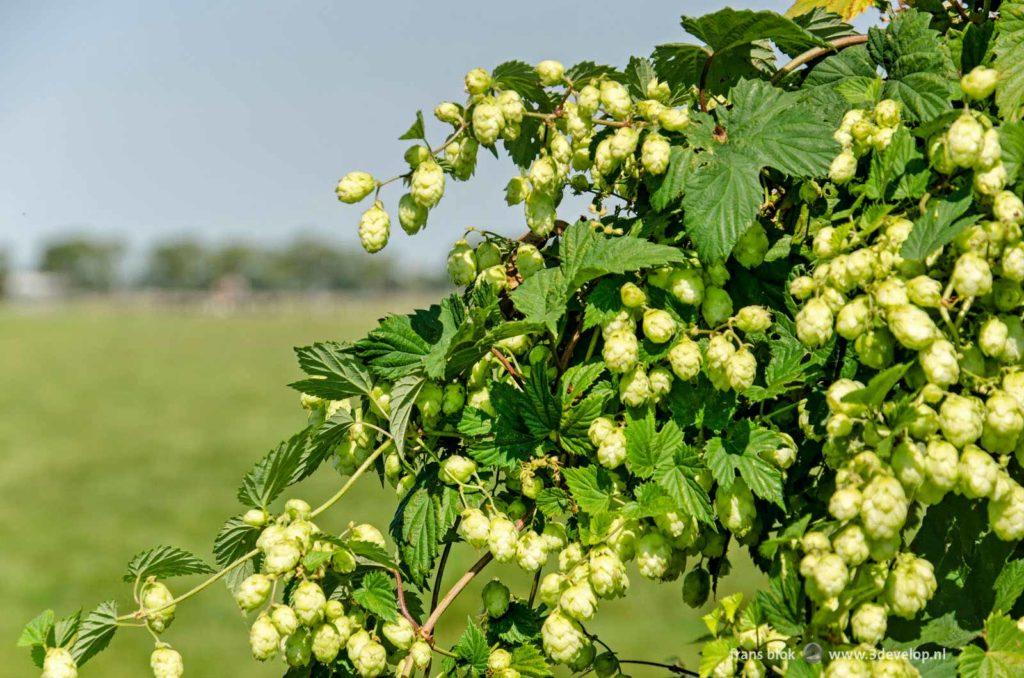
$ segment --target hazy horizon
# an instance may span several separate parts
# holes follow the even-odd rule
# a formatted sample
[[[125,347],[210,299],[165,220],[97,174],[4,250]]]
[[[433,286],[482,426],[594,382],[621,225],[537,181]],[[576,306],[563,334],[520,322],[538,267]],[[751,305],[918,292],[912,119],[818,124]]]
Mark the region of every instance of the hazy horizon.
[[[351,5],[322,1],[222,4],[185,0],[177,2],[68,4],[4,3],[0,16],[0,142],[8,161],[0,164],[0,249],[9,250],[17,267],[33,265],[44,241],[70,233],[121,239],[135,255],[155,242],[189,236],[212,242],[241,239],[269,245],[311,233],[337,244],[357,247],[356,224],[362,207],[340,205],[333,196],[333,184],[347,171],[359,168],[384,177],[398,172],[407,143],[396,140],[422,108],[435,138],[440,141],[443,128],[429,114],[439,100],[461,98],[464,71],[516,58],[531,62],[551,57],[569,64],[586,59],[622,66],[631,54],[646,55],[658,43],[690,40],[678,23],[680,13],[702,14],[728,5],[785,11],[788,0],[680,2],[649,1],[641,14],[606,0],[593,0],[581,13],[578,4],[526,1],[502,4],[500,13],[487,3],[451,2],[442,9],[408,1]],[[454,237],[468,224],[516,235],[524,229],[521,208],[505,208],[501,190],[514,168],[482,152],[476,178],[470,183],[453,183],[424,233],[411,239],[395,228],[388,251],[410,266],[438,266]],[[401,190],[383,194],[392,214]]]

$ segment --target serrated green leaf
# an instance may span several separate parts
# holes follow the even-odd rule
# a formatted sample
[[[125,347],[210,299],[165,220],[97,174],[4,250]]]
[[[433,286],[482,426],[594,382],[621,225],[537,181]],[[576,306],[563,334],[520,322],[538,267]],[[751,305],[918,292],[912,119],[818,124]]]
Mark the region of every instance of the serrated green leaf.
[[[628,420],[625,430],[627,445],[627,464],[632,474],[642,478],[649,478],[661,467],[672,465],[673,453],[683,445],[683,437],[681,431],[674,421],[667,422],[659,431],[652,416],[641,419]]]
[[[70,651],[79,667],[83,666],[90,658],[107,647],[117,628],[117,608],[113,600],[101,604],[82,620],[76,640]]]
[[[361,540],[350,540],[346,542],[346,546],[355,556],[386,567],[394,569],[397,565],[385,549],[375,543]]]
[[[949,196],[948,199],[934,198],[928,202],[924,213],[915,221],[914,226],[901,248],[900,254],[903,258],[919,261],[925,259],[930,253],[951,242],[957,234],[976,220],[977,216],[962,218],[974,201],[969,188]]]
[[[728,256],[741,235],[752,224],[762,200],[762,193],[759,179],[760,167],[753,160],[730,153],[728,157],[715,156],[699,166],[689,175],[683,198],[683,205],[687,231],[705,261],[721,260]]]
[[[1021,169],[1024,164],[1024,122],[1015,122],[1013,123],[1004,123],[999,129],[1003,165],[1007,169],[1008,185],[1012,185],[1022,176]]]
[[[1006,563],[995,582],[995,590],[996,596],[992,611],[1009,613],[1018,599],[1024,591],[1024,559],[1010,561]]]
[[[467,618],[466,628],[453,648],[454,652],[462,662],[466,664],[477,674],[485,674],[487,670],[487,661],[490,654],[490,649],[485,635],[471,618]]]
[[[516,646],[512,651],[512,659],[511,668],[518,671],[520,675],[529,678],[547,678],[552,675],[552,670],[542,651],[533,645],[526,644]]]
[[[30,647],[36,645],[47,645],[48,639],[52,633],[55,621],[55,614],[52,609],[48,609],[38,615],[26,624],[21,633],[17,642],[17,647]]]
[[[405,436],[416,399],[425,382],[423,376],[413,374],[401,378],[393,384],[390,392],[389,415],[389,428],[397,451],[400,455],[404,451]]]
[[[656,46],[653,52],[652,57],[659,79],[669,84],[673,91],[682,90],[698,84],[704,65],[710,54],[709,50],[699,45],[680,43],[670,43]]]
[[[238,500],[245,505],[253,507],[266,509],[283,490],[293,483],[308,475],[308,470],[304,463],[307,459],[307,432],[303,431],[282,443],[256,464],[253,468],[243,479],[242,484],[237,493]]]
[[[336,342],[322,342],[295,349],[300,368],[312,378],[291,383],[290,387],[308,394],[332,400],[340,400],[353,396],[368,394],[372,386],[372,379],[366,369],[350,349]]]
[[[527,320],[544,325],[552,335],[557,334],[557,324],[566,311],[568,300],[567,283],[560,268],[547,268],[526,279],[521,285],[511,292],[510,296],[517,310],[524,315]]]
[[[547,97],[535,68],[525,62],[513,60],[500,64],[493,69],[491,73],[494,86],[500,89],[509,89],[517,92],[528,101],[536,103],[546,101]]]
[[[928,120],[947,109],[953,89],[956,73],[948,53],[943,47],[940,34],[930,27],[931,15],[909,8],[898,13],[885,29],[873,28],[869,30],[868,50],[874,60],[887,71],[887,77],[883,86],[883,96],[903,103],[906,119],[913,121]]]
[[[986,620],[985,631],[986,650],[973,644],[963,649],[958,662],[958,668],[961,676],[965,678],[1008,678],[1021,675],[1024,670],[1024,633],[1017,626],[1015,621],[1004,615],[995,615]]]
[[[905,363],[892,366],[873,376],[865,387],[846,394],[842,399],[844,403],[860,404],[875,408],[881,407],[891,389],[897,384],[909,368],[911,363]]]
[[[502,616],[492,620],[489,624],[488,631],[502,641],[512,645],[531,642],[538,639],[545,617],[538,609],[532,608],[523,602],[513,600],[509,605],[507,611]]]
[[[67,647],[75,637],[79,630],[81,625],[81,617],[82,611],[78,610],[72,614],[58,620],[53,627],[54,643],[55,647]]]
[[[131,559],[126,572],[123,576],[123,581],[128,582],[152,576],[162,579],[170,577],[212,573],[214,569],[197,556],[180,548],[168,546],[158,546],[151,549],[138,553]]]
[[[625,81],[633,97],[639,100],[643,100],[648,98],[647,91],[647,84],[656,77],[653,61],[645,58],[633,56],[630,59],[625,70]]]
[[[216,536],[213,549],[214,559],[218,566],[223,568],[233,563],[255,549],[260,530],[246,524],[240,515],[233,517],[226,521]],[[251,574],[255,572],[258,561],[254,558],[235,568],[225,579],[229,590],[235,590],[240,582]]]
[[[566,77],[573,82],[574,86],[578,89],[592,81],[605,77],[615,80],[621,79],[621,75],[616,68],[606,65],[601,65],[591,61],[583,61],[572,66],[566,70]]]
[[[698,17],[683,17],[681,22],[684,29],[707,44],[717,57],[730,50],[740,48],[751,43],[762,40],[770,40],[798,53],[816,46],[825,45],[824,41],[795,22],[791,19],[770,11],[736,10],[727,7],[721,10]]]
[[[1024,110],[1024,61],[1020,57],[1024,47],[1024,2],[1003,2],[999,8],[999,18],[996,22],[996,35],[993,48],[996,57],[993,65],[999,71],[1000,81],[995,93],[995,99],[1002,117],[1007,120],[1014,121],[1019,120]]]
[[[331,550],[312,550],[305,554],[302,560],[302,567],[308,572],[314,572],[319,568],[327,563],[334,555],[335,551]]]
[[[647,176],[645,180],[650,192],[650,203],[652,208],[657,211],[663,211],[675,207],[683,195],[687,180],[694,163],[694,154],[692,148],[679,146],[672,146],[670,150],[670,160],[665,172],[660,175]]]
[[[550,518],[563,515],[569,508],[571,504],[569,496],[565,491],[558,488],[544,488],[538,495],[535,500],[537,507],[545,516]]]
[[[595,514],[607,511],[611,500],[612,484],[607,472],[595,466],[571,468],[562,469],[562,473],[573,499],[582,510],[588,513]]]
[[[398,611],[394,580],[381,570],[370,570],[363,577],[358,588],[353,591],[352,596],[355,601],[369,612],[387,621],[394,621],[397,617]]]
[[[426,141],[425,134],[425,130],[424,117],[421,111],[417,111],[415,119],[411,126],[399,138],[399,140],[421,140]]]

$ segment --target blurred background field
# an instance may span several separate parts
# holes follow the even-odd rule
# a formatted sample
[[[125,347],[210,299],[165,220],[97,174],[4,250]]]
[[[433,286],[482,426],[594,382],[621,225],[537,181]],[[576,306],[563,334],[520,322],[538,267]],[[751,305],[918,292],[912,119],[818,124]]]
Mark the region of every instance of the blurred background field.
[[[81,301],[54,307],[0,306],[0,461],[0,602],[0,677],[33,675],[27,653],[13,647],[22,624],[47,606],[63,614],[113,598],[126,610],[131,593],[119,580],[127,561],[139,550],[159,544],[174,544],[209,557],[213,537],[222,521],[239,510],[233,490],[253,462],[300,427],[304,418],[295,393],[284,385],[298,376],[290,347],[321,339],[358,337],[384,312],[408,310],[428,300],[404,295],[296,305],[272,305],[216,313],[197,306],[147,306],[106,301]],[[633,572],[633,589],[627,599],[605,604],[595,626],[624,657],[664,659],[675,653],[693,667],[696,653],[690,642],[702,632],[699,615],[682,604],[678,583],[655,587]],[[218,586],[182,607],[166,638],[184,653],[188,675],[198,678],[281,675],[281,664],[259,665],[248,658],[247,627],[226,590]],[[121,629],[111,648],[88,664],[85,675],[118,678],[145,675],[152,640],[140,629]],[[321,522],[323,528],[339,529],[351,519],[385,525],[394,506],[391,490],[369,477]],[[326,467],[287,496],[303,495],[313,503],[335,490],[339,479]],[[454,627],[479,610],[474,587],[448,613]],[[454,579],[474,556],[457,548],[448,574]],[[750,592],[758,585],[749,568],[737,568],[736,585]],[[178,592],[195,582],[180,579],[171,585]],[[633,675],[658,675],[641,668]]]

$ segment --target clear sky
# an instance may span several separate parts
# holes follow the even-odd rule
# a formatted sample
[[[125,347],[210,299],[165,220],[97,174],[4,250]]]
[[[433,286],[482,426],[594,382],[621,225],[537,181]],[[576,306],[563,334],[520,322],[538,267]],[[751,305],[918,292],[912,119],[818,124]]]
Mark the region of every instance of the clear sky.
[[[428,116],[437,142],[444,131],[428,113],[439,100],[461,98],[464,71],[514,58],[535,62],[550,57],[569,64],[585,59],[622,66],[631,54],[648,54],[655,44],[687,39],[677,21],[681,13],[701,14],[725,6],[785,10],[787,0],[633,1],[590,0],[586,3],[533,0],[463,2],[299,0],[228,2],[177,0],[63,2],[6,0],[0,3],[0,247],[11,251],[18,266],[30,265],[45,240],[69,231],[118,237],[137,252],[155,240],[188,235],[215,241],[238,237],[265,243],[283,242],[297,233],[310,233],[355,246],[359,207],[340,205],[333,196],[333,184],[348,170],[361,168],[383,177],[400,171],[405,143],[397,140],[421,107]],[[409,239],[396,227],[389,250],[415,265],[437,266],[453,236],[468,224],[514,234],[523,231],[521,211],[504,207],[501,190],[513,168],[481,152],[477,179],[469,184],[453,184],[422,235]],[[400,192],[385,193],[393,209]]]

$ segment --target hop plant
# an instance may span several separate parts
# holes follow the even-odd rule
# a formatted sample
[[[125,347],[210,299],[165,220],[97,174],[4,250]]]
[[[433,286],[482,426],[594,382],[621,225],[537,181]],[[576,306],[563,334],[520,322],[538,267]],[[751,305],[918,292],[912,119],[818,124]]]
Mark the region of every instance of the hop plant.
[[[104,606],[82,618],[41,615],[23,633],[46,676],[72,676],[111,634],[141,625],[162,634],[180,606],[224,578],[250,623],[249,642],[256,661],[280,656],[294,672],[408,676],[427,670],[436,651],[445,673],[515,678],[565,670],[602,677],[623,674],[602,601],[630,595],[633,572],[660,585],[679,581],[683,603],[700,608],[747,561],[769,579],[764,596],[718,596],[703,616],[708,633],[698,665],[659,667],[709,676],[784,676],[797,670],[781,651],[815,641],[826,653],[824,676],[915,676],[914,664],[876,651],[920,625],[953,615],[961,625],[958,669],[966,675],[991,662],[1023,663],[1010,637],[1016,628],[1000,569],[1024,536],[1024,201],[1021,197],[1020,91],[1012,64],[1015,6],[996,2],[981,11],[933,2],[928,16],[913,7],[895,8],[871,37],[844,35],[769,71],[757,49],[710,62],[714,44],[692,52],[706,76],[681,85],[671,48],[625,68],[514,62],[466,73],[463,96],[436,104],[433,121],[416,117],[398,176],[385,181],[354,171],[337,183],[338,200],[353,204],[375,194],[358,227],[364,248],[379,252],[392,236],[383,193],[401,183],[396,215],[405,235],[418,236],[451,179],[468,182],[487,158],[480,145],[513,162],[504,196],[526,225],[518,240],[474,227],[454,235],[446,266],[455,290],[438,304],[410,315],[387,316],[365,338],[298,348],[303,429],[247,473],[238,495],[245,505],[215,539],[216,572],[177,598],[163,581],[209,570],[201,557],[164,546],[138,554],[129,567],[131,610]],[[355,482],[375,471],[395,494],[389,537],[354,514],[339,533],[321,528]],[[282,493],[311,473],[341,475],[338,489],[318,507]],[[450,607],[489,566],[480,613],[449,633]],[[748,13],[724,10],[700,22],[760,43],[773,35],[753,35]],[[180,655],[161,644],[155,674],[180,675]],[[755,22],[758,26],[817,25],[806,15]],[[449,573],[462,549],[479,551],[464,575]],[[523,591],[505,574],[514,568],[535,576]],[[437,594],[427,615],[417,594],[429,587]],[[974,591],[1001,590],[998,610]],[[859,96],[868,71],[875,96]],[[989,48],[966,49],[980,34]],[[843,52],[866,40],[872,49]]]

